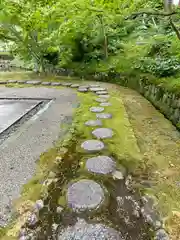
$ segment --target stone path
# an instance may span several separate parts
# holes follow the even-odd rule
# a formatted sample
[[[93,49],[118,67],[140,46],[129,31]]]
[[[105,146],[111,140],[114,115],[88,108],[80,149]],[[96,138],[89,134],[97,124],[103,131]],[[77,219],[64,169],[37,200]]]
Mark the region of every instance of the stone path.
[[[95,102],[99,102],[99,107],[92,107],[88,110],[98,119],[94,120],[90,120],[84,123],[87,127],[92,126],[97,128],[92,131],[92,139],[89,139],[81,143],[81,147],[85,154],[89,154],[96,153],[96,156],[87,159],[85,167],[89,173],[99,176],[100,175],[114,179],[118,179],[118,187],[121,187],[121,193],[126,194],[123,196],[117,196],[116,198],[118,209],[117,207],[117,212],[121,218],[123,228],[117,230],[105,224],[88,222],[83,218],[81,214],[96,214],[101,208],[105,208],[106,204],[109,200],[110,194],[103,183],[97,182],[88,177],[79,179],[76,181],[69,182],[67,187],[66,200],[68,206],[70,210],[78,215],[75,223],[66,227],[56,226],[55,238],[59,240],[77,240],[81,239],[86,240],[101,240],[105,239],[110,240],[121,240],[129,239],[136,240],[145,239],[142,232],[142,238],[128,238],[128,233],[125,228],[130,229],[140,220],[142,222],[137,225],[138,229],[146,221],[151,225],[153,224],[147,221],[151,218],[151,211],[147,211],[139,205],[134,196],[128,193],[131,180],[127,178],[124,182],[124,173],[118,170],[116,164],[116,160],[109,156],[103,155],[103,150],[106,149],[108,153],[107,145],[102,141],[107,138],[113,138],[114,132],[108,128],[103,128],[103,124],[101,120],[106,119],[110,122],[113,117],[111,113],[106,113],[105,108],[111,105],[107,89],[100,87],[97,85],[92,85],[82,86],[69,83],[63,83],[62,86],[72,86],[72,88],[77,88],[79,92],[84,92],[93,91],[98,97]],[[169,240],[167,233],[162,229],[162,223],[158,222],[159,226],[155,234],[155,240]],[[29,225],[34,226],[37,222],[37,218],[35,214],[29,219]],[[29,239],[26,231],[20,233],[20,240]],[[28,81],[22,84],[43,85],[41,82],[37,81]],[[40,202],[37,204],[40,209],[44,207],[44,203]],[[148,201],[144,200],[148,210]],[[50,83],[52,87],[58,85]],[[140,218],[142,213],[144,220]]]

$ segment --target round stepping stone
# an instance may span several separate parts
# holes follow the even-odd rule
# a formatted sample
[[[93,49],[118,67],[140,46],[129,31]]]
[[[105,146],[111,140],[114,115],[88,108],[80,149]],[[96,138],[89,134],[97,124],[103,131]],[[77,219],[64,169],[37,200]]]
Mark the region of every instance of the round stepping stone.
[[[79,88],[78,91],[81,92],[87,92],[89,90],[86,88]]]
[[[99,95],[107,95],[109,93],[106,91],[97,91],[96,94]]]
[[[98,157],[93,157],[87,160],[86,165],[86,169],[87,167],[88,171],[95,173],[102,174],[106,174],[111,173],[115,171],[115,163],[110,157],[106,156],[96,156]]]
[[[97,87],[93,88],[91,86],[90,91],[94,92],[101,91],[105,91],[107,89],[98,87],[96,88]]]
[[[87,85],[82,85],[80,86],[78,87],[80,88],[84,88],[82,89],[87,88],[88,90],[89,86]]]
[[[91,127],[98,126],[102,126],[102,121],[100,120],[90,120],[84,123],[86,124],[84,125],[89,126],[93,126]]]
[[[99,208],[103,202],[105,198],[103,189],[101,187],[99,184],[92,180],[84,179],[82,179],[77,182],[72,184],[68,189],[67,194],[67,201],[70,208],[72,208],[73,211],[78,212],[82,212],[88,210],[95,210]]]
[[[81,148],[82,148],[87,151],[92,152],[99,151],[103,149],[104,149],[104,143],[98,140],[88,140],[86,141],[81,144]]]
[[[57,236],[57,240],[102,240],[123,240],[122,236],[123,235],[115,230],[116,229],[111,228],[99,223],[96,224],[88,223],[83,219],[78,218],[78,220],[75,225],[71,226],[71,225],[64,229],[62,228],[58,231]]]
[[[27,81],[26,84],[39,85],[41,82],[42,81]]]
[[[7,84],[9,82],[5,81],[0,81],[0,84]]]
[[[73,84],[72,83],[71,88],[78,88],[79,86],[79,84]]]
[[[97,118],[104,119],[108,119],[112,118],[112,114],[108,113],[97,113],[96,116]]]
[[[51,82],[51,86],[60,86],[62,84],[59,82]]]
[[[106,98],[106,99],[110,98],[110,95],[99,95],[100,98]]]
[[[111,138],[114,134],[112,130],[108,128],[99,128],[95,129],[92,133],[93,135],[99,139]]]
[[[42,82],[41,85],[46,86],[52,85],[51,84],[51,82]]]
[[[106,99],[100,98],[96,98],[95,101],[98,102],[103,103],[107,101]]]
[[[104,102],[100,103],[100,106],[105,107],[105,106],[109,106],[113,105],[109,102]]]
[[[99,113],[104,111],[104,108],[102,107],[92,107],[91,106],[90,111],[95,113]]]
[[[27,82],[23,80],[18,80],[17,83],[21,84],[25,84]]]

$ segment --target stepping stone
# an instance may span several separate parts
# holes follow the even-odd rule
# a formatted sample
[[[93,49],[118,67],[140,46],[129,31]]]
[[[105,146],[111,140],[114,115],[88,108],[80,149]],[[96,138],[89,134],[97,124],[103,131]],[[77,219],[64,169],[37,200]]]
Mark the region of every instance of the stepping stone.
[[[98,102],[103,103],[107,101],[106,99],[100,98],[96,98],[95,101]]]
[[[51,85],[51,82],[42,82],[41,85],[47,86]]]
[[[112,138],[112,137],[114,134],[112,130],[108,128],[99,128],[95,129],[92,133],[93,135],[99,139]]]
[[[27,81],[26,84],[39,85],[41,82],[42,81]]]
[[[76,182],[74,183],[70,186],[69,187],[67,193],[67,201],[69,206],[73,211],[78,212],[83,212],[89,210],[95,210],[99,208],[104,201],[105,199],[104,192],[100,185],[94,181],[93,180],[83,179]]]
[[[106,98],[106,99],[110,98],[110,95],[99,95],[100,98]]]
[[[96,156],[98,157],[93,157],[87,160],[86,165],[86,169],[87,167],[88,171],[95,173],[102,174],[107,174],[115,171],[115,165],[116,165],[115,163],[110,157],[106,156]]]
[[[97,118],[104,119],[108,119],[112,118],[112,114],[108,113],[97,113],[96,116]]]
[[[78,88],[78,91],[81,92],[88,92],[88,89],[86,88]]]
[[[17,83],[19,81],[15,80],[8,80],[8,83]]]
[[[96,94],[99,95],[107,95],[109,93],[106,91],[97,91]]]
[[[118,232],[114,229],[106,226],[100,223],[95,224],[91,223],[88,223],[83,219],[78,218],[77,223],[76,221],[75,225],[71,225],[64,229],[65,228],[62,228],[58,231],[57,236],[57,240],[102,240],[123,240],[121,233]]]
[[[100,120],[90,120],[84,123],[86,124],[84,125],[89,126],[93,126],[91,127],[98,126],[102,126],[102,121]]]
[[[95,113],[99,113],[104,111],[104,108],[102,107],[92,107],[91,106],[90,111]]]
[[[98,87],[96,88],[97,87],[93,88],[90,88],[90,91],[94,92],[101,91],[105,91],[107,89]]]
[[[79,86],[79,84],[73,84],[72,83],[71,88],[78,88]]]
[[[67,83],[69,82],[65,83],[61,83],[62,86],[67,86],[68,87],[72,85],[72,83]]]
[[[109,102],[104,102],[100,103],[100,106],[105,107],[105,106],[109,106],[113,105]]]
[[[80,88],[84,88],[82,89],[87,88],[88,90],[89,86],[87,85],[82,85],[80,86],[78,87]]]
[[[60,86],[62,84],[59,82],[51,82],[51,86]]]
[[[87,151],[92,152],[100,151],[100,150],[104,149],[105,145],[104,147],[104,143],[98,140],[88,140],[86,141],[81,144],[81,148],[82,148]]]

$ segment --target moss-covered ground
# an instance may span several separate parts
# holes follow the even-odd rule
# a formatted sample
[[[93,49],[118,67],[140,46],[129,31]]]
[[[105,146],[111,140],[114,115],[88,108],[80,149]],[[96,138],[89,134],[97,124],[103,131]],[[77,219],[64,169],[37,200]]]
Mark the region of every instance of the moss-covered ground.
[[[112,106],[105,107],[105,112],[109,112],[113,115],[112,119],[103,120],[103,126],[112,128],[115,133],[114,138],[104,141],[107,147],[102,153],[113,156],[116,160],[118,168],[125,168],[127,172],[132,174],[135,181],[134,188],[141,194],[148,193],[156,196],[158,201],[158,208],[165,221],[165,224],[170,234],[170,239],[174,240],[178,240],[180,235],[179,231],[180,219],[180,182],[179,178],[180,166],[179,158],[180,154],[180,142],[179,140],[180,134],[164,116],[157,111],[147,100],[134,91],[129,89],[112,85],[107,85],[110,90]],[[117,185],[108,178],[103,179],[100,177],[89,175],[85,169],[85,163],[88,156],[81,150],[80,146],[83,141],[92,138],[91,131],[94,129],[90,127],[85,127],[84,122],[90,119],[95,119],[95,114],[89,111],[90,106],[95,106],[99,103],[91,100],[96,98],[94,94],[79,94],[81,105],[76,111],[73,124],[69,130],[69,134],[64,142],[60,141],[55,148],[51,149],[42,155],[37,163],[37,171],[32,180],[23,187],[22,196],[16,203],[16,207],[20,213],[18,218],[31,209],[34,202],[42,196],[51,204],[53,213],[47,218],[46,212],[42,214],[41,226],[47,230],[49,222],[57,221],[57,216],[55,213],[55,207],[59,204],[66,208],[66,203],[65,199],[66,187],[69,181],[75,181],[80,178],[86,177],[94,179],[104,185],[109,191],[117,188]],[[109,204],[107,209],[95,216],[92,220],[96,220],[100,217],[102,221],[119,229],[118,219],[118,215],[113,215],[111,210],[115,205]],[[0,232],[1,240],[16,239],[19,224],[16,217],[16,224],[12,223],[7,229],[2,229]],[[42,182],[46,179],[50,171],[54,171],[59,181],[48,190],[42,186]],[[56,157],[62,158],[57,168]],[[63,81],[68,79],[64,78],[58,79]],[[50,77],[45,79],[57,80]],[[117,194],[112,191],[112,196]],[[113,196],[110,201],[113,203]],[[68,215],[68,210],[64,213]],[[108,220],[111,214],[112,218]],[[146,229],[145,225],[142,231]],[[71,220],[73,215],[70,215]],[[120,221],[121,225],[124,224]],[[70,78],[70,81],[74,79]]]

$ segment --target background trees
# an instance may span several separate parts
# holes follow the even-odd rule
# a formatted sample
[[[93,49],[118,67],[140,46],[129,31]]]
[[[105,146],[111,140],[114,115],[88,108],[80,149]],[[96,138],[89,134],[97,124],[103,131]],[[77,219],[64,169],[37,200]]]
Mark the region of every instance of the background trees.
[[[178,40],[179,26],[179,16],[178,9],[172,5],[170,10],[164,11],[164,7],[170,1],[154,0],[110,0],[78,0],[74,1],[68,0],[47,1],[41,0],[31,0],[27,1],[23,0],[16,1],[10,0],[4,0],[0,4],[0,40],[12,43],[11,51],[13,55],[17,55],[25,62],[33,67],[36,71],[50,71],[57,68],[71,68],[78,74],[82,75],[87,74],[106,75],[115,72],[124,72],[139,71],[154,74],[160,76],[176,74],[179,70],[179,44]],[[174,12],[171,16],[167,14]]]

